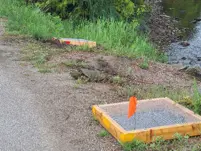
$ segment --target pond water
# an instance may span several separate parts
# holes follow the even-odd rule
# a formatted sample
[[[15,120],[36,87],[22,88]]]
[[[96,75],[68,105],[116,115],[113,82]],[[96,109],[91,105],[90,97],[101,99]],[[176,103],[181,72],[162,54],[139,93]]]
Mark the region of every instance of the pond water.
[[[199,65],[201,66],[201,0],[163,0],[162,4],[164,9],[164,12],[168,15],[178,20],[178,26],[182,27],[184,29],[188,29],[184,33],[184,39],[188,41],[190,45],[186,47],[181,45],[180,42],[171,44],[169,48],[169,54],[168,52],[169,58],[169,63],[178,63],[182,64],[186,66]]]

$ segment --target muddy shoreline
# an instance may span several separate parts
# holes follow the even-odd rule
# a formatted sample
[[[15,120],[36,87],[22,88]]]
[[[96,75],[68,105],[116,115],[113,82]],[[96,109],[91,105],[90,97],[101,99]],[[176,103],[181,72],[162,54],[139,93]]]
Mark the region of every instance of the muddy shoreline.
[[[201,23],[199,22],[193,23],[194,28],[189,29],[178,25],[182,23],[180,22],[182,18],[176,20],[173,16],[169,16],[166,14],[162,4],[162,0],[154,1],[156,0],[147,0],[146,3],[152,7],[152,10],[148,23],[150,30],[149,37],[150,35],[150,40],[156,45],[159,50],[166,53],[168,57],[168,64],[176,64],[180,66],[181,67],[181,71],[183,71],[195,77],[199,80],[201,80],[201,54],[200,49],[201,51],[201,47],[199,44],[201,41]],[[187,41],[182,41],[184,37],[185,34],[189,36],[185,37],[189,40]],[[196,18],[191,18],[192,20],[196,20]],[[188,22],[188,24],[192,23],[193,22]],[[189,35],[189,32],[193,34]]]
[[[150,30],[149,35],[150,39],[161,51],[165,52],[170,44],[177,41],[181,40],[181,36],[180,38],[181,33],[181,29],[179,29],[177,25],[178,21],[171,17],[165,14],[164,10],[163,12],[163,7],[161,4],[162,0],[146,0],[145,3],[150,6],[151,6],[152,12],[151,10],[150,16],[147,22]]]

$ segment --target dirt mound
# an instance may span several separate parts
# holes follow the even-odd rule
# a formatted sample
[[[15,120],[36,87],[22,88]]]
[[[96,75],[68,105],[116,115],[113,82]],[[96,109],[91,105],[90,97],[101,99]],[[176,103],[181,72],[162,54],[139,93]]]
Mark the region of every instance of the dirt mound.
[[[108,56],[100,54],[85,52],[71,52],[69,53],[65,53],[59,56],[52,58],[53,59],[49,62],[53,62],[57,64],[64,63],[65,65],[62,72],[64,72],[69,69],[73,78],[78,79],[84,77],[88,79],[88,81],[95,82],[107,82],[116,83],[122,85],[132,85],[149,84],[164,85],[168,86],[171,85],[188,86],[192,84],[186,79],[190,78],[184,73],[179,71],[179,67],[175,67],[165,64],[157,63],[153,62],[149,62],[149,69],[143,69],[139,66],[143,63],[143,59],[137,59],[133,60],[125,57]],[[80,60],[82,61],[82,65],[78,65]]]

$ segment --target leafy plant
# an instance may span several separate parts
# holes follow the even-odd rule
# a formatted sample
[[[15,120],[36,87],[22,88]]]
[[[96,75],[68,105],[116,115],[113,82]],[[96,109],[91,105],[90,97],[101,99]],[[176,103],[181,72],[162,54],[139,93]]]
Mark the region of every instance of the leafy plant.
[[[165,142],[165,140],[161,137],[156,137],[154,142],[149,145],[150,147],[151,149],[152,147],[152,150],[156,151],[154,150],[159,151],[161,150],[161,148]]]
[[[194,80],[193,91],[193,104],[195,113],[200,114],[201,116],[201,94],[199,92],[196,80]]]
[[[142,69],[148,69],[149,68],[149,64],[147,60],[145,58],[142,63],[140,63],[139,67]]]
[[[112,83],[117,84],[122,84],[124,82],[122,78],[121,77],[117,75],[116,77],[115,75],[112,79]]]
[[[109,135],[109,133],[105,130],[101,130],[98,134],[99,137],[105,137]]]
[[[128,20],[128,19],[136,17],[142,14],[147,10],[142,0],[139,4],[135,1],[137,0],[63,0],[59,1],[55,0],[42,0],[44,1],[38,0],[26,0],[27,2],[34,3],[42,9],[43,11],[58,15],[62,18],[72,18],[72,16],[75,18],[95,19],[102,18],[106,18],[123,19]]]
[[[139,151],[143,151],[147,150],[147,148],[148,146],[144,143],[138,140],[133,140],[133,141],[128,143],[122,144],[122,146],[124,150],[125,151],[133,151],[134,150]]]

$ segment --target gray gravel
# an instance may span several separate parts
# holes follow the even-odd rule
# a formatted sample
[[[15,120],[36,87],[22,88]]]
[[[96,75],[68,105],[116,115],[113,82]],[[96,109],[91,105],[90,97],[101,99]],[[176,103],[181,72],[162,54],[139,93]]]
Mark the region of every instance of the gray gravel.
[[[112,116],[113,119],[122,126],[125,130],[129,130],[144,129],[156,127],[161,126],[165,126],[169,125],[185,123],[185,119],[183,116],[176,113],[174,113],[164,109],[155,109],[157,110],[152,110],[144,112],[136,112],[136,114],[130,118],[128,120],[127,115],[117,116]]]
[[[106,95],[104,94],[109,91],[109,86],[102,84],[89,84],[81,85],[75,88],[76,82],[71,77],[69,73],[58,74],[58,73],[43,74],[39,73],[27,62],[19,61],[20,53],[20,48],[29,43],[23,42],[14,42],[2,36],[3,29],[0,25],[0,106],[0,150],[3,151],[101,151],[117,150],[119,146],[115,139],[111,139],[111,141],[104,141],[96,135],[103,129],[93,120],[90,106],[104,102],[110,99],[115,100],[113,92]]]

